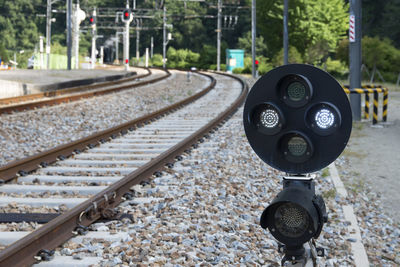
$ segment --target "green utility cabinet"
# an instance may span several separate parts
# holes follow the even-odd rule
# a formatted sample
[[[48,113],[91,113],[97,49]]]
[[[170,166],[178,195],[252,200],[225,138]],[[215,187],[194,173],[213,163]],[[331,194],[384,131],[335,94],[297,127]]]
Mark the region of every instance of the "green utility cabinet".
[[[233,69],[238,68],[243,68],[244,66],[244,50],[238,49],[226,49],[226,69],[228,72],[232,72]]]

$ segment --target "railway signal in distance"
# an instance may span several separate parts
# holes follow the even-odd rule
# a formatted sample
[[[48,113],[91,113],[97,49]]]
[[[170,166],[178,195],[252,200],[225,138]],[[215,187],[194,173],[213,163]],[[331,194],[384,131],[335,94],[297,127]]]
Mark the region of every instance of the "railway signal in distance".
[[[96,23],[96,17],[94,16],[90,16],[89,19],[89,24],[91,25],[95,25]]]
[[[128,8],[124,10],[123,13],[123,21],[126,22],[130,22],[131,18],[131,10]]]

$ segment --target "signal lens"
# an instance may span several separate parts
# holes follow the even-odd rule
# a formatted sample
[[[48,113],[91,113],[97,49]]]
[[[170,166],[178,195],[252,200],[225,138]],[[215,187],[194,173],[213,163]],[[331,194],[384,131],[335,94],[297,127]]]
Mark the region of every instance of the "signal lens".
[[[314,152],[313,144],[307,136],[300,132],[294,131],[296,132],[290,132],[282,136],[280,140],[280,150],[281,154],[285,160],[291,163],[303,163],[310,159]]]
[[[310,108],[306,113],[306,120],[307,126],[313,130],[317,134],[323,136],[327,136],[332,134],[336,132],[340,128],[341,124],[341,115],[337,108],[333,105],[329,103],[318,103]]]
[[[260,121],[262,125],[263,126],[267,128],[273,128],[277,126],[279,122],[279,116],[275,109],[267,109],[263,111],[262,111],[260,115]]]
[[[293,238],[297,238],[302,236],[306,231],[309,227],[310,223],[309,216],[306,210],[302,207],[296,204],[288,202],[283,204],[277,208],[274,215],[276,230],[281,234],[286,237]]]
[[[307,149],[307,143],[302,137],[298,137],[296,136],[289,139],[288,144],[288,150],[290,154],[296,157],[302,156],[306,153]]]
[[[315,116],[315,122],[318,127],[322,129],[327,129],[333,126],[333,125],[335,121],[335,117],[333,113],[328,109],[325,109],[325,108],[318,111],[317,112]]]
[[[285,76],[279,81],[277,89],[278,89],[281,99],[290,107],[295,108],[299,108],[305,106],[309,102],[312,97],[313,93],[313,89],[311,84],[309,80],[305,77],[301,75],[294,74],[290,74]]]
[[[304,85],[302,83],[298,82],[294,82],[290,84],[289,85],[287,88],[287,93],[289,97],[290,100],[295,101],[300,101],[305,97],[306,93],[306,89]]]
[[[280,132],[285,122],[284,118],[281,111],[274,104],[270,103],[261,103],[256,106],[251,114],[250,121],[257,129],[260,132],[267,135],[274,135]]]

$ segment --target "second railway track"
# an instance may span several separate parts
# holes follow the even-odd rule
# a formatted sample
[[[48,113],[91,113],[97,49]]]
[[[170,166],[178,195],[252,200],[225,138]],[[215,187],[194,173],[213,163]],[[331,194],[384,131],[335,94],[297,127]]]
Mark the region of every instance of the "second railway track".
[[[155,71],[164,73],[162,74],[155,74],[148,68],[146,74],[134,76],[113,81],[109,81],[93,84],[51,91],[40,93],[0,99],[0,114],[26,110],[74,101],[85,98],[113,93],[120,91],[157,82],[169,77],[170,73],[167,71],[154,69]]]
[[[243,102],[247,92],[247,87],[242,81],[218,74],[212,74],[217,80],[215,88],[193,103],[187,104],[189,100],[173,105],[172,110],[166,108],[144,119],[139,119],[132,123],[127,123],[110,131],[65,146],[49,155],[34,156],[16,163],[9,164],[0,169],[1,178],[5,181],[12,181],[0,186],[0,201],[3,217],[26,218],[32,217],[39,210],[54,219],[40,227],[37,223],[30,227],[33,232],[6,232],[12,230],[12,223],[3,223],[3,231],[0,235],[0,246],[7,246],[0,254],[0,266],[21,266],[30,264],[50,256],[50,251],[78,233],[83,233],[88,225],[101,218],[110,218],[114,216],[113,209],[122,201],[130,196],[131,188],[156,174],[166,166],[172,167],[175,160],[181,159],[180,155],[203,140],[219,124],[235,111],[238,106]],[[54,165],[46,166],[58,159],[62,159],[71,154],[76,154],[69,158],[57,161]],[[37,207],[47,206],[45,211]],[[38,165],[43,166],[34,172]],[[53,213],[64,211],[61,215]],[[14,214],[18,208],[20,213]],[[19,175],[18,180],[12,180]],[[195,99],[197,95],[190,98]]]

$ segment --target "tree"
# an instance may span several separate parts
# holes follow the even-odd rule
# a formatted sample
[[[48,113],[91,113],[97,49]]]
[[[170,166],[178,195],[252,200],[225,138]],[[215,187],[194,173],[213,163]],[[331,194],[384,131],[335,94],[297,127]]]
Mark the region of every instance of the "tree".
[[[248,31],[243,37],[239,37],[238,46],[242,49],[244,49],[246,54],[249,55],[251,55],[252,51],[252,36],[251,31]],[[264,40],[263,36],[260,36],[256,38],[256,55],[266,55],[267,53],[267,46]]]
[[[2,62],[7,62],[9,60],[8,53],[3,44],[1,42],[0,44],[0,58]]]
[[[345,37],[348,26],[348,5],[342,0],[333,0],[329,1],[321,0],[300,0],[296,1],[290,1],[289,12],[289,36],[290,44],[295,47],[303,56],[304,60],[308,63],[316,63],[329,53],[335,50],[339,40]],[[283,28],[282,24],[283,18],[283,1],[266,0],[258,4],[258,8],[257,15],[258,19],[257,23],[261,33],[267,41],[269,50],[273,55],[280,50],[282,46],[282,36]]]

